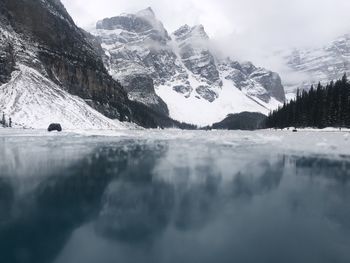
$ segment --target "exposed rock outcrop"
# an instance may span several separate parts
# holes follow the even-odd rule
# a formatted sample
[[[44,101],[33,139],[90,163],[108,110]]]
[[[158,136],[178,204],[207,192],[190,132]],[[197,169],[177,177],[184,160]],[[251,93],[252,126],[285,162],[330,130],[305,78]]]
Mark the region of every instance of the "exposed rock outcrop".
[[[52,82],[63,90],[84,99],[90,105],[109,118],[124,121],[133,121],[140,125],[148,127],[148,123],[153,123],[153,128],[164,125],[163,118],[159,119],[148,108],[144,108],[141,119],[138,105],[130,101],[127,93],[119,82],[111,77],[104,64],[103,58],[105,54],[98,39],[76,26],[64,7],[59,0],[1,0],[0,8],[0,84],[5,84],[11,80],[12,71],[20,71],[19,66],[31,68],[40,75],[42,79],[46,79],[43,83]],[[152,102],[159,103],[159,114],[167,115],[168,111],[165,104],[159,97],[155,97]],[[166,123],[172,123],[176,126],[175,122],[168,118]],[[49,85],[48,89],[55,85]]]
[[[266,114],[285,101],[284,89],[278,74],[262,68],[257,68],[251,63],[240,63],[231,59],[221,59],[215,56],[210,47],[210,39],[202,25],[192,27],[187,25],[181,27],[170,35],[155,15],[150,7],[135,14],[123,14],[119,16],[104,19],[98,22],[95,29],[90,32],[100,40],[105,51],[104,62],[113,78],[120,81],[127,89],[129,98],[147,105],[160,112],[164,112],[164,101],[172,118],[197,124],[210,124],[223,118],[228,114],[246,111],[258,111]],[[137,95],[129,85],[134,78],[140,81],[141,85],[136,85]],[[146,82],[146,76],[154,80]]]

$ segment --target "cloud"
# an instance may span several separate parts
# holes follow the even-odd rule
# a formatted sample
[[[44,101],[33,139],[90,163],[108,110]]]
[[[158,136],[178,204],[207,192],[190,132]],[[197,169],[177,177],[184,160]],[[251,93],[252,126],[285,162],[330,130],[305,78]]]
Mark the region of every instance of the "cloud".
[[[248,60],[274,69],[279,67],[275,59],[270,59],[276,50],[289,48],[327,43],[333,38],[346,32],[350,32],[349,12],[350,0],[227,0],[178,0],[174,1],[166,0],[98,0],[62,0],[68,10],[79,26],[87,27],[93,24],[98,20],[107,17],[115,16],[125,12],[132,13],[151,6],[159,19],[163,22],[166,28],[171,32],[186,23],[190,25],[203,24],[210,37],[229,55]]]

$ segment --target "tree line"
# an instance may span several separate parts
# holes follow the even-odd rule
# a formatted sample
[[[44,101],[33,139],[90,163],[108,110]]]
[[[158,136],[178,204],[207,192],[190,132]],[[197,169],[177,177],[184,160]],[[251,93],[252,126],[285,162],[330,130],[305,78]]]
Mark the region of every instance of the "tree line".
[[[279,128],[294,127],[298,128],[307,127],[321,128],[330,127],[350,127],[350,84],[345,73],[341,80],[334,82],[333,81],[324,86],[320,82],[315,89],[313,85],[309,91],[304,90],[301,92],[298,90],[296,98],[288,103],[286,103],[278,109],[270,113],[266,120],[266,128]]]
[[[0,120],[0,128],[1,126],[4,127],[12,127],[12,123],[13,125],[12,120],[10,116],[7,121],[6,117],[4,112],[2,115],[2,118]]]

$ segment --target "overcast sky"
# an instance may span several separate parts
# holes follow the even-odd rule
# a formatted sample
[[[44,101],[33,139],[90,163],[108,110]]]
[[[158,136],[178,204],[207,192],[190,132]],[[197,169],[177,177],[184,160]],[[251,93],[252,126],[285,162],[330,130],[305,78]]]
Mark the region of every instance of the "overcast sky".
[[[171,32],[186,23],[190,25],[203,24],[208,34],[230,55],[243,59],[251,60],[256,63],[264,64],[269,63],[264,59],[273,51],[279,48],[294,47],[309,45],[314,45],[318,43],[325,43],[333,38],[346,32],[350,32],[350,0],[62,0],[75,21],[80,26],[86,28],[100,19],[118,15],[125,12],[132,13],[145,8],[151,6],[159,19],[163,22],[167,30]]]

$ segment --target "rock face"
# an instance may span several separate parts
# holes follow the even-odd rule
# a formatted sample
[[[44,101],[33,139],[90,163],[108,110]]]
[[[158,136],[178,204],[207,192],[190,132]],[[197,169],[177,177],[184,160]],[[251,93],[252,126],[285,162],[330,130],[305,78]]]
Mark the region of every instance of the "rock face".
[[[166,103],[158,96],[157,96],[155,92],[153,79],[149,76],[145,74],[135,75],[125,76],[123,79],[123,88],[127,91],[129,99],[135,101],[140,102],[148,106],[155,111],[168,117],[169,113]]]
[[[231,80],[237,87],[245,92],[249,96],[256,97],[267,104],[271,98],[275,98],[282,103],[285,99],[285,95],[284,88],[280,76],[276,73],[267,70],[262,68],[257,68],[250,62],[239,63],[228,58],[227,60],[220,63],[219,67],[222,72],[226,72],[226,79]]]
[[[140,102],[160,112],[166,112],[164,101],[169,109],[170,116],[178,120],[201,125],[209,124],[222,119],[229,113],[248,111],[257,111],[265,113],[274,108],[284,101],[285,97],[280,77],[276,73],[257,67],[250,63],[241,63],[228,59],[223,60],[216,57],[210,49],[210,40],[202,25],[191,27],[187,25],[183,26],[170,35],[155,15],[150,7],[135,14],[125,14],[118,16],[104,19],[98,22],[95,29],[91,33],[99,39],[105,52],[104,62],[111,75],[125,86],[130,99]],[[153,79],[153,83],[149,80],[147,78]],[[138,81],[142,84],[135,85]]]
[[[100,43],[95,37],[76,26],[64,7],[59,0],[1,0],[0,8],[0,84],[7,84],[3,89],[18,85],[9,82],[18,78],[13,77],[20,75],[26,78],[35,78],[29,83],[41,83],[38,88],[44,95],[45,105],[49,105],[48,94],[54,96],[52,101],[61,96],[61,92],[57,93],[59,89],[71,95],[80,97],[88,103],[86,107],[79,104],[79,109],[93,107],[109,118],[125,121],[132,121],[142,126],[155,128],[159,126],[163,127],[176,126],[176,123],[166,116],[168,112],[166,105],[157,96],[146,98],[150,101],[160,105],[157,112],[129,100],[126,90],[131,90],[131,95],[135,97],[144,95],[140,90],[143,86],[149,86],[152,81],[148,76],[144,77],[139,75],[136,79],[128,79],[131,86],[127,86],[125,91],[120,83],[111,77],[106,68],[102,57],[105,55]],[[9,110],[8,115],[18,114],[22,106],[18,100],[13,101],[14,105],[9,105],[5,98],[0,99],[5,99],[6,104],[0,105],[0,109],[5,107]],[[74,109],[73,98],[65,94],[64,97],[69,98],[70,109]],[[99,117],[94,112],[92,120]],[[106,119],[100,118],[100,123],[105,123]],[[62,112],[61,116],[66,116],[66,112]],[[35,94],[30,94],[34,100]],[[35,119],[41,117],[36,114]],[[43,107],[41,113],[45,112]],[[135,82],[139,86],[134,86]],[[30,109],[26,107],[28,113]]]
[[[303,49],[295,49],[284,57],[287,64],[292,70],[302,75],[303,81],[300,83],[296,83],[287,87],[290,92],[295,92],[297,88],[309,89],[312,84],[316,84],[320,81],[324,83],[333,80],[340,79],[344,73],[349,73],[350,69],[350,34],[348,34],[338,38],[326,46]]]
[[[41,73],[33,68],[18,63],[15,70],[11,75],[11,79],[5,84],[0,86],[0,108],[1,112],[5,112],[6,116],[11,117],[16,127],[46,129],[50,123],[56,122],[61,123],[65,129],[125,129],[126,125],[116,120],[112,120],[104,116],[92,108],[81,98],[70,94]]]
[[[167,106],[161,98],[156,95],[154,88],[154,81],[164,78],[168,78],[174,73],[171,66],[160,63],[155,65],[154,61],[166,60],[171,61],[175,60],[174,54],[165,49],[168,40],[170,39],[162,24],[155,19],[152,9],[146,9],[136,15],[128,15],[110,18],[105,19],[97,23],[97,34],[106,51],[105,56],[105,64],[114,78],[122,83],[128,93],[129,99],[140,102],[165,115],[169,114]],[[133,43],[129,48],[122,48],[115,46],[119,43]],[[144,44],[146,50],[140,50]],[[118,55],[113,51],[118,48]],[[140,63],[142,59],[142,66]]]
[[[59,85],[71,94],[79,96],[84,99],[90,99],[107,106],[105,114],[122,119],[128,115],[127,100],[126,94],[122,87],[110,77],[97,50],[86,34],[76,26],[60,1],[56,0],[29,1],[21,0],[3,0],[1,5],[2,27],[3,28],[1,45],[7,47],[6,54],[1,56],[1,61],[10,61],[9,66],[2,72],[7,73],[14,69],[13,64],[20,63],[36,69]]]
[[[173,33],[173,38],[178,48],[178,53],[181,60],[186,69],[206,81],[208,85],[213,85],[218,87],[222,86],[222,82],[220,78],[220,74],[216,66],[215,58],[211,53],[207,46],[209,38],[204,29],[202,25],[191,27],[185,25]],[[200,89],[203,91],[203,88]]]
[[[0,84],[3,84],[9,81],[12,71],[14,71],[15,64],[14,57],[13,45],[5,40],[1,39],[0,42]],[[0,37],[3,38],[4,36],[0,33]]]

